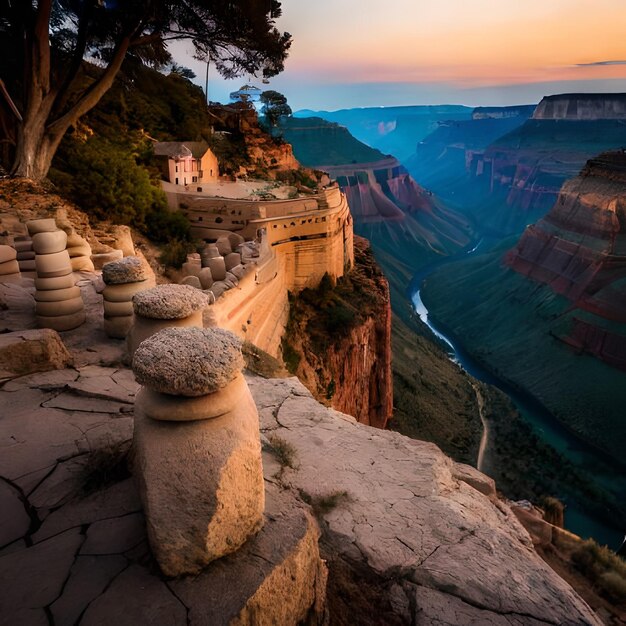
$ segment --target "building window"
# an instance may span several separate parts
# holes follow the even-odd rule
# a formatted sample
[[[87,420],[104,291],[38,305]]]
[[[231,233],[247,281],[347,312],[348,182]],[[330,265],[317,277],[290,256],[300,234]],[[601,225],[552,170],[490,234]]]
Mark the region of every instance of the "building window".
[[[175,166],[175,171],[178,172],[178,165]]]
[[[197,176],[193,176],[192,179],[192,183],[197,183],[198,181]]]
[[[175,184],[177,185],[179,184],[179,180],[177,176],[175,179]]]

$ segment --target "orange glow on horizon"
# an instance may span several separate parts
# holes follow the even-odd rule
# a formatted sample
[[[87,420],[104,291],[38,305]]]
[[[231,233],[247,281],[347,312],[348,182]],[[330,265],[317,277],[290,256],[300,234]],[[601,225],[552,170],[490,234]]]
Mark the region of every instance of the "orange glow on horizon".
[[[325,15],[323,46],[318,37],[309,38],[316,15],[314,8],[305,18],[307,26],[298,37],[302,22],[293,22],[294,45],[287,71],[307,74],[333,82],[365,83],[376,82],[444,82],[466,86],[498,85],[565,80],[626,79],[626,38],[622,35],[626,21],[626,3],[620,0],[531,0],[512,8],[497,0],[474,0],[471,5],[460,0],[448,0],[443,7],[428,7],[412,0],[397,0],[384,7],[346,0]],[[623,60],[623,65],[578,65]],[[292,11],[302,16],[303,7],[290,9],[285,1],[285,15]]]

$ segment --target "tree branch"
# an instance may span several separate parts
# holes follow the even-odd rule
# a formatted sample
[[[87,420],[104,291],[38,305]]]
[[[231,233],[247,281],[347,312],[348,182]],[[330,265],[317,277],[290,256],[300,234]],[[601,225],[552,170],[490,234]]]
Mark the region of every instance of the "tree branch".
[[[0,77],[0,91],[2,94],[9,107],[19,122],[23,121],[22,115],[11,97],[2,79]]]
[[[121,67],[130,44],[130,36],[127,35],[120,41],[108,66],[98,79],[92,84],[78,100],[67,112],[47,126],[46,130],[53,135],[60,133],[61,135],[79,118],[95,106],[110,87]]]
[[[58,90],[53,106],[53,110],[61,112],[67,103],[69,89],[77,76],[82,64],[87,44],[89,25],[94,6],[94,0],[86,0],[83,5],[78,23],[78,29],[76,42],[69,68],[61,85]]]

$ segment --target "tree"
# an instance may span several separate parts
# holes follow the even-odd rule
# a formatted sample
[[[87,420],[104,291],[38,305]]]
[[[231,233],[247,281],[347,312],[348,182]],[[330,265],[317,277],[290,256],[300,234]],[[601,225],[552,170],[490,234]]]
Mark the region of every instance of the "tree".
[[[39,180],[46,176],[56,150],[65,133],[82,116],[94,107],[111,86],[124,61],[162,67],[172,62],[166,42],[177,39],[189,39],[194,43],[196,57],[205,61],[209,56],[224,77],[261,72],[267,78],[282,71],[291,41],[290,33],[281,33],[275,26],[275,18],[280,17],[281,3],[274,0],[0,0],[0,140],[12,145],[14,156],[11,174]]]
[[[261,111],[271,128],[275,128],[278,124],[281,117],[292,115],[292,109],[287,103],[287,98],[282,94],[273,90],[268,90],[261,93],[260,100],[263,104]]]

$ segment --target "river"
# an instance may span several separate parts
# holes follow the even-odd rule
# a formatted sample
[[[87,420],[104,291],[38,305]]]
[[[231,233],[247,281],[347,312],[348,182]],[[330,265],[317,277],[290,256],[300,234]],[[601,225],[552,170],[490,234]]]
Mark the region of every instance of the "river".
[[[620,468],[611,466],[602,452],[590,446],[562,426],[547,409],[529,394],[514,388],[505,381],[495,376],[478,362],[464,349],[461,338],[453,336],[442,324],[433,321],[421,297],[421,289],[425,280],[438,268],[467,256],[478,254],[490,244],[482,239],[476,246],[459,254],[436,261],[425,267],[413,277],[409,289],[414,308],[419,317],[446,346],[449,358],[478,380],[497,387],[507,395],[521,415],[531,426],[539,438],[554,448],[577,467],[588,477],[596,483],[614,491],[617,480],[623,480],[623,474]],[[623,533],[590,514],[577,502],[568,502],[565,513],[565,527],[584,538],[591,537],[617,551],[623,540]],[[483,455],[490,443],[486,432],[481,447]]]

